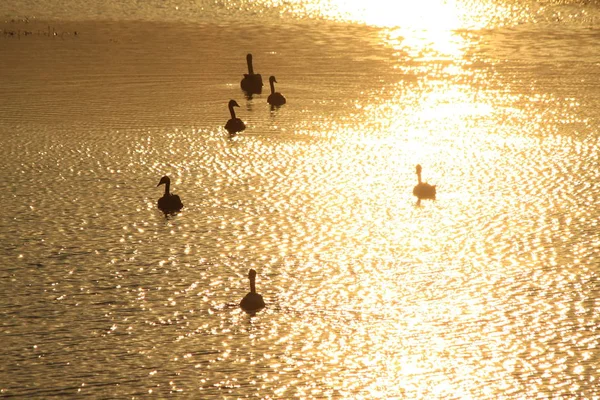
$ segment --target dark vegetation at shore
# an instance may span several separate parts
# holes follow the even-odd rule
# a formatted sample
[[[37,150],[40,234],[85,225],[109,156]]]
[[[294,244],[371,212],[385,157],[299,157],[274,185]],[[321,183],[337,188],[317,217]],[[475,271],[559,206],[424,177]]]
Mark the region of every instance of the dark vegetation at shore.
[[[67,37],[77,37],[80,33],[75,30],[58,30],[54,27],[50,25],[40,26],[40,23],[36,23],[27,18],[22,18],[18,19],[12,19],[3,21],[3,25],[9,25],[7,26],[0,26],[0,37],[22,39],[20,38],[31,36],[54,37],[63,39]],[[21,25],[37,25],[34,27],[24,27]]]

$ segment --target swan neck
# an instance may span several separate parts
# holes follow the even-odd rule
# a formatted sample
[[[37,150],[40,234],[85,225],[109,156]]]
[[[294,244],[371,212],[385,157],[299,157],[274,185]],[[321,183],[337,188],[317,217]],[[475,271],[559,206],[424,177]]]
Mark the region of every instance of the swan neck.
[[[170,194],[170,182],[166,182],[165,185],[165,196],[169,196]]]
[[[252,293],[256,293],[255,277],[253,276],[251,276],[250,279],[250,292]]]
[[[236,117],[234,109],[234,106],[233,105],[229,105],[229,109],[231,117],[231,119],[235,119]]]
[[[421,172],[419,172],[417,173],[418,177],[418,183],[420,184],[422,183]]]
[[[274,82],[273,80],[270,80],[270,84],[271,94],[274,94],[275,93]]]
[[[252,59],[251,57],[247,57],[247,63],[249,75],[254,75],[253,67],[252,63]]]

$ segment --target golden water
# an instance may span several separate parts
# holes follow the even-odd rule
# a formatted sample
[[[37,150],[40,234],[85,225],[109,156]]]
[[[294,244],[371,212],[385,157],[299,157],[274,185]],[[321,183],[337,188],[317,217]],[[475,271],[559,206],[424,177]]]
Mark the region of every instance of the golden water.
[[[443,2],[407,10],[396,19],[380,0],[365,8],[351,2],[291,3],[281,13],[250,3],[238,8],[242,17],[262,12],[263,22],[219,20],[193,23],[192,6],[180,6],[186,17],[175,21],[102,21],[4,22],[0,46],[0,135],[1,139],[0,299],[0,396],[32,398],[74,397],[77,393],[97,398],[162,398],[177,393],[184,398],[526,398],[599,396],[599,268],[600,264],[598,127],[600,54],[596,6]],[[238,87],[249,50],[265,82],[272,73],[289,103],[271,111],[265,93],[247,100]],[[155,186],[166,173],[185,206],[180,214],[167,218],[155,208],[163,189]],[[247,269],[258,271],[257,287],[268,306],[252,318],[236,306],[248,290]],[[422,164],[424,180],[438,185],[437,200],[414,205],[415,164]],[[247,130],[232,138],[224,130],[229,99],[237,99]]]

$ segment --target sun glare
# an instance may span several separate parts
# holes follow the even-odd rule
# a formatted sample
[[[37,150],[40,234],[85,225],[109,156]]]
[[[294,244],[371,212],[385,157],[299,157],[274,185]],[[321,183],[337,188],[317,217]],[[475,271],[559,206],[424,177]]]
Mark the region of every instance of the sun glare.
[[[368,2],[360,0],[329,0],[318,3],[323,17],[340,21],[347,21],[385,28],[388,36],[384,39],[396,49],[408,52],[410,56],[421,59],[427,59],[445,57],[455,57],[460,55],[464,44],[462,38],[456,32],[464,27],[464,20],[472,20],[468,16],[469,10],[461,3],[454,0],[442,0],[404,1],[394,2],[387,0],[372,0]]]
[[[330,10],[337,11],[339,18],[374,26],[395,28],[400,27],[413,30],[449,30],[461,28],[457,7],[454,1],[434,0],[403,2],[392,2],[388,0],[373,0],[366,2],[359,0],[330,0],[331,6]]]
[[[359,0],[297,0],[296,6],[300,5],[304,12],[313,15],[317,14],[325,18],[340,21],[360,23],[372,26],[392,28],[401,28],[409,30],[446,31],[464,29],[481,29],[509,12],[497,4],[493,4],[486,0],[477,1],[467,0],[428,0],[414,1],[400,0],[396,1],[386,0],[371,0],[367,1]]]

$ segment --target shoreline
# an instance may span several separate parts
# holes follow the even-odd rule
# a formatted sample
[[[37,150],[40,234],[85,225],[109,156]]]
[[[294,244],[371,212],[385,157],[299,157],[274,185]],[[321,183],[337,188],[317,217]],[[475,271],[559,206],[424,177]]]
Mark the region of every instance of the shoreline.
[[[87,29],[104,29],[108,26],[121,28],[152,27],[157,30],[169,28],[176,28],[186,30],[199,27],[209,29],[235,26],[240,28],[247,27],[253,30],[263,30],[282,29],[293,30],[297,29],[320,30],[326,25],[326,34],[337,33],[347,34],[349,29],[356,35],[375,35],[383,30],[395,29],[399,27],[374,26],[354,21],[342,21],[330,19],[309,17],[305,18],[280,16],[275,19],[266,18],[259,22],[233,16],[225,18],[212,18],[204,16],[196,20],[171,18],[162,20],[149,18],[114,19],[109,17],[105,18],[84,18],[78,19],[56,18],[18,17],[8,17],[0,18],[0,37],[25,37],[30,36],[53,37],[77,36]]]
[[[31,28],[27,29],[19,27],[14,29],[8,28],[0,24],[0,36],[6,38],[15,38],[20,39],[23,37],[33,36],[44,37],[59,37],[63,39],[69,36],[76,37],[80,34],[78,30],[58,30],[53,26],[48,23],[47,22],[45,30],[40,27]]]

